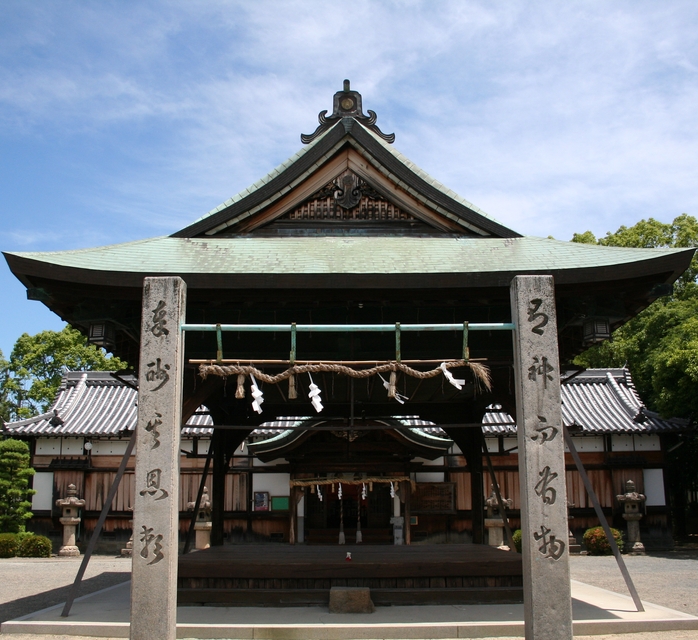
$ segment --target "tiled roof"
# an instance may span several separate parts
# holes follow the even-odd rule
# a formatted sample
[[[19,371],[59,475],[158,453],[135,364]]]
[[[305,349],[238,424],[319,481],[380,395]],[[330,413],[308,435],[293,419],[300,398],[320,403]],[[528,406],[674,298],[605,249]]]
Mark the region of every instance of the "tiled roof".
[[[636,391],[628,370],[624,368],[617,369],[589,369],[578,375],[568,377],[561,387],[563,423],[568,426],[581,427],[581,434],[589,435],[602,434],[635,434],[662,433],[685,430],[688,426],[687,421],[676,419],[667,420],[661,418],[658,414],[648,411]],[[516,434],[515,420],[498,405],[492,405],[483,419],[483,432],[487,435],[505,435],[512,436]]]
[[[4,431],[16,435],[53,436],[69,437],[74,436],[120,436],[134,431],[137,421],[137,392],[134,387],[137,381],[134,376],[125,376],[122,381],[115,378],[108,372],[68,372],[64,377],[56,398],[49,412],[28,419],[6,424]],[[212,424],[212,420],[203,407],[190,418],[185,429],[187,435],[201,435],[212,430],[194,427],[206,427]]]
[[[49,412],[29,419],[6,424],[5,431],[10,434],[40,436],[97,436],[110,437],[123,435],[134,430],[137,419],[137,391],[129,385],[137,383],[133,376],[125,377],[123,382],[116,379],[107,372],[69,372],[65,376],[54,403]],[[688,429],[687,421],[675,419],[667,420],[647,410],[636,392],[628,370],[622,369],[591,369],[569,379],[561,386],[563,423],[567,425],[581,427],[581,433],[586,435],[619,433],[632,434],[663,433]],[[483,419],[483,433],[487,436],[516,436],[516,426],[512,417],[497,405],[491,405]],[[300,417],[279,417],[275,420],[266,422],[252,432],[252,438],[257,441],[281,437],[311,419]],[[436,444],[447,436],[438,425],[415,416],[394,416],[395,420],[422,438],[433,438]],[[205,407],[201,407],[191,417],[182,431],[183,436],[205,436],[211,434],[213,422]]]

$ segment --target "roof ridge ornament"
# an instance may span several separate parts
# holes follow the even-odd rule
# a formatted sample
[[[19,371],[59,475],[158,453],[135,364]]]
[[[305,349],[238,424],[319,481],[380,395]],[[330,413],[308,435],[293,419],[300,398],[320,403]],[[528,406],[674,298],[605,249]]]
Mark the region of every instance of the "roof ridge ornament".
[[[395,133],[385,134],[375,125],[378,116],[373,110],[368,110],[368,117],[362,112],[362,98],[361,94],[350,89],[350,81],[345,78],[343,90],[335,93],[333,100],[333,114],[326,117],[327,110],[321,111],[318,116],[319,125],[312,134],[301,134],[301,140],[304,144],[308,144],[344,118],[353,118],[367,128],[389,143],[393,143],[395,139]]]

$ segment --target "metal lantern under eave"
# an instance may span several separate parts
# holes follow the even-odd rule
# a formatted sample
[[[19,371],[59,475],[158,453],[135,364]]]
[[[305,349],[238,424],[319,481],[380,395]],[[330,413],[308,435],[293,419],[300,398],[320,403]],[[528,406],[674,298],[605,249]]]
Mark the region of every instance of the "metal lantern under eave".
[[[88,339],[91,344],[110,350],[114,348],[115,344],[115,326],[113,322],[109,321],[98,321],[90,324],[89,327]]]
[[[609,319],[597,317],[598,318],[589,318],[584,321],[583,328],[583,341],[585,345],[590,345],[598,343],[610,338],[610,326]]]

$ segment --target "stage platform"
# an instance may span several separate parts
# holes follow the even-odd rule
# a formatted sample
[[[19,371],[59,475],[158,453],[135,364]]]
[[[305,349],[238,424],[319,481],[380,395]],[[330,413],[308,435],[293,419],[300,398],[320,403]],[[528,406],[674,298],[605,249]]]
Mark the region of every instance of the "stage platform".
[[[376,545],[337,545],[319,546],[274,544],[258,545],[242,544],[217,547],[180,556],[178,574],[178,603],[182,605],[299,606],[329,604],[329,589],[334,586],[369,587],[375,605],[514,603],[523,602],[521,555],[482,545],[458,544],[394,546]],[[351,562],[346,559],[347,553],[351,553]]]

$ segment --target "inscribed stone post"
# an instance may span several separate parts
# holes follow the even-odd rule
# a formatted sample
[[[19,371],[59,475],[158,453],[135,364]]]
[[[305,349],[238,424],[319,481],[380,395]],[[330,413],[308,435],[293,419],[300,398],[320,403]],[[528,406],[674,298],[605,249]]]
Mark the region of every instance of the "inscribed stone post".
[[[142,313],[135,482],[134,529],[131,599],[131,640],[174,640],[176,636],[176,593],[178,537],[180,436],[182,393],[183,338],[179,326],[185,320],[186,284],[178,277],[145,278]]]
[[[515,373],[521,503],[525,633],[526,640],[569,640],[573,638],[568,548],[567,510],[560,388],[560,378],[554,288],[552,276],[516,276],[511,285],[512,319],[516,327],[514,334],[514,367]]]

